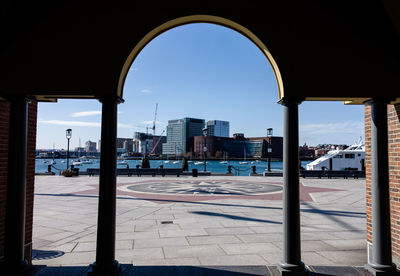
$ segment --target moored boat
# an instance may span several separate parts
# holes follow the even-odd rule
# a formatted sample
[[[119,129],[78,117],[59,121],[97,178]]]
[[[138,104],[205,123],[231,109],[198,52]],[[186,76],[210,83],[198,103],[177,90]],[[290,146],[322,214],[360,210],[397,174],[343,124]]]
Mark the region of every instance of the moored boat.
[[[362,171],[365,170],[365,146],[360,140],[360,142],[342,150],[337,149],[329,151],[327,154],[313,161],[306,165],[306,170],[358,170]]]

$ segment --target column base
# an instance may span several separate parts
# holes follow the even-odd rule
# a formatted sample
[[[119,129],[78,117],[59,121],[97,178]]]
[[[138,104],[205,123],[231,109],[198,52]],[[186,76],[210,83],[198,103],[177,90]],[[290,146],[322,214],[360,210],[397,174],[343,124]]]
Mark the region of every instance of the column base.
[[[293,276],[294,275],[300,275],[298,276],[308,275],[308,271],[305,268],[304,263],[301,262],[300,265],[283,263],[284,262],[279,262],[281,263],[278,263],[277,267],[279,271],[282,276],[287,275]]]
[[[121,267],[118,261],[114,260],[112,264],[109,266],[100,266],[95,263],[97,262],[95,262],[91,265],[90,266],[90,270],[89,270],[87,275],[93,276],[98,275],[119,275],[121,271]]]
[[[365,269],[375,276],[383,276],[396,275],[400,275],[399,271],[398,273],[394,264],[390,265],[383,265],[371,264],[369,263],[364,266]]]
[[[12,265],[7,263],[3,260],[0,264],[0,271],[4,271],[6,275],[28,275],[32,268],[32,266],[28,261],[24,261],[19,264],[16,264]]]

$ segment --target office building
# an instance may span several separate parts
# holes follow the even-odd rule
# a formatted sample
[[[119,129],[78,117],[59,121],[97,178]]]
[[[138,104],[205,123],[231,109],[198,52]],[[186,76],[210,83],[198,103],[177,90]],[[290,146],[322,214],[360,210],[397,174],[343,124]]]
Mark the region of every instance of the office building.
[[[250,158],[266,158],[269,156],[275,159],[282,159],[283,149],[283,138],[275,136],[271,137],[252,137],[246,138],[243,133],[236,133],[231,137],[200,136],[194,137],[194,155],[198,157],[203,156],[204,145],[207,149],[207,156],[210,156],[218,158],[237,158],[241,159]],[[270,146],[271,152],[267,153]]]
[[[85,151],[88,152],[96,151],[96,142],[93,142],[89,140],[90,141],[86,141],[85,144]]]
[[[230,133],[229,132],[229,123],[228,121],[214,120],[209,120],[211,121],[207,121],[207,134],[208,136],[225,137],[229,137]]]
[[[203,135],[203,129],[205,125],[205,121],[203,119],[189,118],[182,118],[184,119],[169,120],[167,128],[167,142],[163,144],[162,149],[162,153],[167,155],[182,156],[189,152],[194,152],[194,137],[197,136]]]
[[[162,154],[162,144],[166,142],[166,136],[162,136],[158,135],[153,136],[152,134],[148,134],[140,132],[135,132],[134,135],[133,147],[133,151],[136,153],[140,153],[143,155],[151,154],[158,155]]]

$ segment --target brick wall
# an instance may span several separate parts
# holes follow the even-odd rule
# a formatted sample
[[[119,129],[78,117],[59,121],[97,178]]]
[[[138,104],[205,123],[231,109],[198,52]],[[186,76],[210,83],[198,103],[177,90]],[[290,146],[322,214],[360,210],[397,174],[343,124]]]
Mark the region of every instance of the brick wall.
[[[25,225],[26,223],[25,242],[25,256],[30,262],[31,258],[32,238],[33,205],[34,187],[35,156],[36,140],[37,106],[37,101],[31,101],[28,106],[28,140],[27,163],[26,202],[26,218]],[[7,166],[8,156],[9,105],[6,101],[0,101],[0,259],[4,253],[4,233],[6,198]]]
[[[392,241],[393,261],[398,265],[400,265],[400,104],[396,105],[388,105],[388,138],[389,170],[390,201],[391,213],[391,225]],[[367,238],[369,242],[372,242],[371,207],[371,159],[370,153],[371,147],[371,139],[370,135],[371,125],[370,115],[371,111],[370,106],[366,106],[365,111],[365,123],[366,157],[366,176],[367,174],[366,182],[367,226]]]
[[[37,124],[37,101],[31,101],[28,105],[28,130],[27,153],[27,168],[26,175],[27,179],[26,186],[26,209],[25,232],[25,258],[31,262],[32,244],[33,222],[33,214],[34,192],[35,165],[36,136]]]
[[[5,216],[6,194],[7,168],[8,144],[9,115],[9,104],[3,101],[0,101],[0,256],[3,256],[4,252],[4,234]]]

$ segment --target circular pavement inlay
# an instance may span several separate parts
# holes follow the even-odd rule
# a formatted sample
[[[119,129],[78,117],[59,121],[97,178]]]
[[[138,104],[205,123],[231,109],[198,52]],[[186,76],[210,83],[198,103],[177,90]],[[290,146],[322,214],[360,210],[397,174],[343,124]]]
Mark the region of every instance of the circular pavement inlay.
[[[265,183],[259,183],[240,181],[198,181],[187,180],[183,181],[166,182],[156,181],[150,183],[146,183],[131,185],[127,187],[131,191],[143,193],[164,194],[200,194],[232,195],[250,195],[272,193],[279,192],[282,190],[282,186]]]

